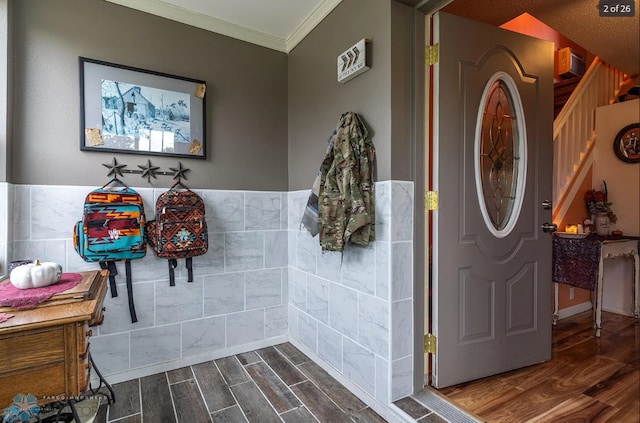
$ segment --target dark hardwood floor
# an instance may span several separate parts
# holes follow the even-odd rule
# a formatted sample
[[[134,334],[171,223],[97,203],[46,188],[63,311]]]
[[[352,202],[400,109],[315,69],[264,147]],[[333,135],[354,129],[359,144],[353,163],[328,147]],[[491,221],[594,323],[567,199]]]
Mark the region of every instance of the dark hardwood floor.
[[[592,313],[588,311],[559,321],[553,332],[552,360],[544,363],[476,381],[441,389],[440,393],[461,408],[477,416],[479,421],[512,423],[531,422],[591,422],[640,423],[640,326],[635,318],[603,312],[603,327],[600,339],[594,336]]]
[[[435,392],[468,414],[465,419],[454,413],[455,417],[446,419],[418,402],[420,395],[404,398],[394,403],[417,423],[465,422],[475,420],[490,423],[579,423],[640,423],[640,325],[635,318],[603,312],[603,327],[600,339],[594,336],[591,311],[558,321],[553,330],[552,359],[547,362],[495,376],[442,389]],[[117,401],[108,409],[104,403],[94,423],[209,422],[329,422],[385,422],[382,418],[290,343],[274,346],[121,383],[114,385]]]
[[[98,413],[95,423],[115,422],[120,423],[206,423],[282,422],[286,423],[349,422],[381,423],[386,421],[289,342],[278,345],[120,383],[113,386],[117,400],[110,408],[103,404]]]

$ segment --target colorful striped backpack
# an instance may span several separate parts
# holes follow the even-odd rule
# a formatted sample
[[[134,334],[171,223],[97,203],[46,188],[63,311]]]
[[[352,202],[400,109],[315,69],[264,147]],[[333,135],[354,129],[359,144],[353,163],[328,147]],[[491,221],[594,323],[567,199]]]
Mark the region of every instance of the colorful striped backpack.
[[[157,198],[155,208],[155,220],[147,222],[147,231],[149,244],[160,258],[168,258],[169,266],[170,286],[175,286],[174,270],[177,266],[177,259],[186,259],[186,265],[188,273],[188,282],[193,282],[192,257],[205,254],[208,249],[208,235],[204,202],[200,196],[178,181],[167,191],[163,193]]]
[[[98,262],[103,269],[108,269],[112,297],[117,297],[117,290],[115,280],[117,273],[115,261],[124,261],[125,265],[128,296],[132,323],[137,321],[133,299],[131,279],[131,260],[143,258],[146,254],[147,241],[146,236],[146,222],[143,203],[141,196],[118,179],[114,177],[110,182],[88,194],[85,199],[82,220],[75,223],[73,238],[75,250],[85,262]]]

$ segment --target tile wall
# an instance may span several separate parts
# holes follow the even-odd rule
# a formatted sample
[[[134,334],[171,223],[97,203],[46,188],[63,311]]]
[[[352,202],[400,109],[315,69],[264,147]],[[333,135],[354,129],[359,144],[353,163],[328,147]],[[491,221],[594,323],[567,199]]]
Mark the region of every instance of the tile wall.
[[[376,241],[365,248],[349,244],[343,253],[321,251],[317,238],[312,238],[308,232],[299,229],[299,223],[308,197],[309,191],[290,192],[289,197],[289,335],[293,342],[299,342],[305,351],[318,357],[381,404],[387,404],[412,392],[413,348],[413,183],[407,182],[388,181],[376,183]]]
[[[7,214],[8,194],[9,184],[5,183],[0,183],[0,276],[4,275],[8,273],[7,266],[7,246],[8,234],[7,227],[9,220]]]
[[[237,352],[286,340],[288,327],[287,316],[288,291],[287,280],[287,193],[195,190],[204,198],[209,235],[209,248],[207,254],[193,258],[194,281],[187,284],[184,260],[180,260],[176,275],[176,287],[169,286],[167,259],[158,259],[150,248],[145,258],[132,262],[133,291],[138,322],[132,325],[129,314],[123,264],[118,263],[118,297],[114,298],[107,291],[105,318],[91,342],[92,355],[99,369],[113,381],[126,380],[138,374],[151,373],[182,365],[204,361]],[[94,187],[22,185],[14,185],[13,203],[16,211],[13,224],[12,260],[38,258],[61,263],[67,272],[98,269],[97,263],[85,263],[75,252],[72,241],[73,225],[80,219],[85,196]],[[135,188],[143,197],[147,219],[153,219],[155,198],[165,189]]]
[[[302,347],[315,360],[332,369],[379,403],[385,405],[412,392],[413,301],[412,297],[413,205],[413,183],[386,181],[376,183],[376,241],[367,247],[349,246],[344,253],[321,253],[317,238],[312,238],[299,224],[309,191],[267,192],[196,190],[205,200],[209,237],[209,251],[205,255],[193,258],[195,281],[187,284],[184,262],[180,261],[174,288],[169,286],[167,261],[156,257],[149,248],[146,258],[132,262],[133,287],[138,323],[130,323],[123,267],[118,264],[118,297],[105,296],[105,319],[90,343],[96,365],[114,382],[179,367],[281,342],[290,339]],[[72,242],[73,225],[81,218],[83,199],[93,187],[0,184],[0,196],[14,207],[10,210],[0,204],[0,261],[4,250],[12,252],[7,260],[38,258],[61,263],[68,272],[97,269],[97,264],[86,263],[76,254]],[[153,219],[155,198],[165,189],[133,187],[143,196],[147,219]]]

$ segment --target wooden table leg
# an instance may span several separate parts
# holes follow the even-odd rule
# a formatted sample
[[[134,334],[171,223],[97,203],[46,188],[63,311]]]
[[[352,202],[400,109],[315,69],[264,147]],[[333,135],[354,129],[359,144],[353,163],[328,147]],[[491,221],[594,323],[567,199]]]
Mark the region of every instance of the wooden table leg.
[[[557,322],[559,318],[559,307],[558,303],[559,293],[559,284],[558,282],[554,282],[554,310],[552,316],[552,325],[557,325]]]
[[[604,258],[603,260],[602,245],[601,250],[599,257],[598,272],[598,276],[596,288],[595,320],[594,329],[595,327],[595,336],[600,338],[601,328],[602,301],[603,293],[603,273],[604,269],[603,266]]]
[[[633,257],[634,265],[634,277],[633,298],[634,302],[633,307],[633,315],[637,320],[640,316],[640,259],[638,251],[634,251]]]

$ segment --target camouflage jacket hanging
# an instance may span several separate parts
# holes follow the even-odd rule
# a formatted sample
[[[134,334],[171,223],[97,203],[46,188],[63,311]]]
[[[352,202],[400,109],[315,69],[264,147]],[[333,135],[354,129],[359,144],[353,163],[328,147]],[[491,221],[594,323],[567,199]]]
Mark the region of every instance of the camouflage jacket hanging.
[[[357,114],[349,112],[341,116],[335,131],[329,141],[329,147],[320,169],[320,181],[318,206],[320,243],[323,251],[343,251],[347,241],[359,245],[368,245],[375,237],[375,209],[373,172],[375,156],[375,148],[368,138],[368,131]]]

